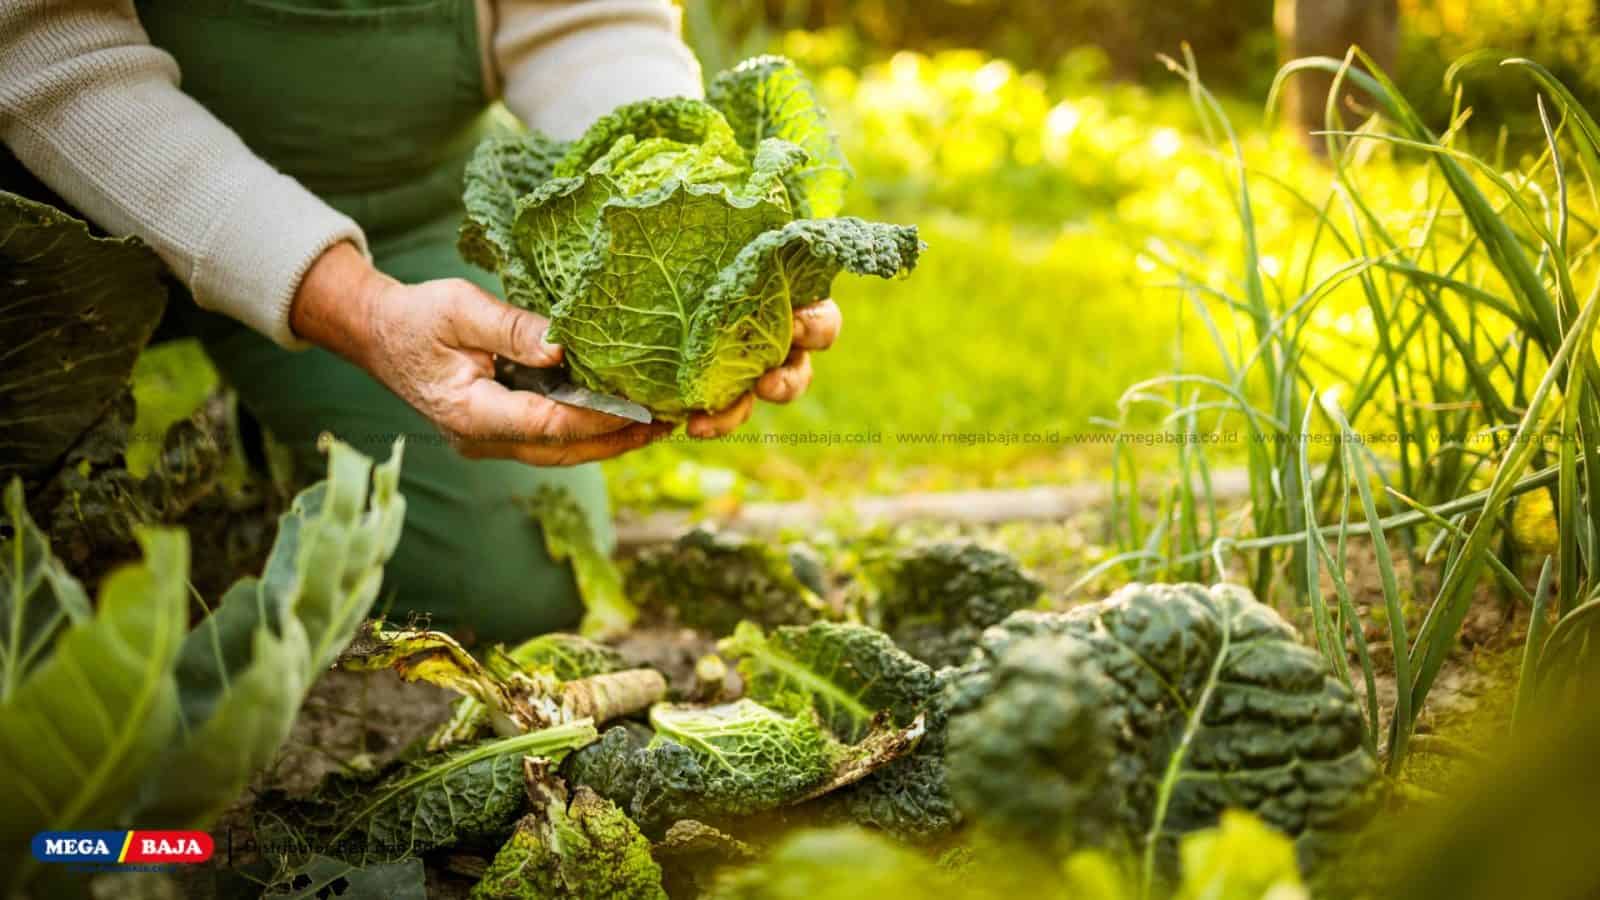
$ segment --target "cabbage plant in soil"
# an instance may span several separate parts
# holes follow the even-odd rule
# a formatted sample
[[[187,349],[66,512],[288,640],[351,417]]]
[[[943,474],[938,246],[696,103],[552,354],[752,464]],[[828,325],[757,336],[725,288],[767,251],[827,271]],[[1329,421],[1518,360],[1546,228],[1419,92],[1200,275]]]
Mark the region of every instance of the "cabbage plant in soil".
[[[787,59],[764,57],[747,61],[713,80],[706,101],[684,97],[645,101],[617,108],[570,144],[535,133],[489,139],[479,147],[467,170],[460,247],[464,258],[500,275],[509,302],[550,318],[549,340],[565,346],[573,380],[584,388],[633,400],[664,421],[680,420],[693,410],[718,410],[733,402],[790,353],[793,309],[828,296],[833,278],[842,271],[889,278],[912,269],[922,248],[915,228],[837,217],[850,176],[810,84]]]

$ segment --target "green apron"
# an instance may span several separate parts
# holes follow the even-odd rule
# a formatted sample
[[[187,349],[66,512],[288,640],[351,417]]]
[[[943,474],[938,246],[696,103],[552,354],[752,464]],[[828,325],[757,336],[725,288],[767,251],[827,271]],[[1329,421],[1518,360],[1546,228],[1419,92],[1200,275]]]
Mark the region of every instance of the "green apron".
[[[182,89],[236,131],[253,151],[361,224],[379,269],[405,282],[460,276],[498,294],[497,279],[462,262],[455,248],[465,157],[494,125],[483,79],[476,6],[472,0],[137,0],[137,12],[153,43],[171,53],[180,65]],[[315,438],[323,429],[380,458],[398,433],[407,436],[401,487],[409,505],[403,538],[386,571],[384,598],[392,617],[425,612],[436,626],[469,632],[481,639],[507,641],[574,625],[582,610],[570,569],[549,559],[539,530],[517,501],[542,484],[560,484],[576,494],[608,548],[612,538],[603,479],[597,466],[543,470],[508,461],[469,461],[457,455],[426,420],[354,366],[323,350],[289,352],[230,320],[197,312],[189,317],[217,367],[257,420],[295,452],[298,464],[320,472]]]

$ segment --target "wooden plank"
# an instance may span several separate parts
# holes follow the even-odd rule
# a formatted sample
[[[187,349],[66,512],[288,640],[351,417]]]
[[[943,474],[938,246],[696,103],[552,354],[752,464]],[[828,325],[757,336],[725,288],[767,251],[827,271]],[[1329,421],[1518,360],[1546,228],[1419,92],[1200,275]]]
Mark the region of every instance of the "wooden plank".
[[[1020,521],[1058,521],[1110,503],[1110,488],[1105,482],[1010,489],[943,492],[774,503],[764,502],[744,504],[729,516],[699,517],[680,511],[657,512],[640,518],[624,519],[617,523],[618,546],[622,551],[671,541],[700,522],[752,534],[768,534],[788,528],[814,527],[843,516],[865,526],[896,526],[920,520],[970,525],[987,525]],[[1213,489],[1218,501],[1232,502],[1248,498],[1248,476],[1243,469],[1213,472]]]

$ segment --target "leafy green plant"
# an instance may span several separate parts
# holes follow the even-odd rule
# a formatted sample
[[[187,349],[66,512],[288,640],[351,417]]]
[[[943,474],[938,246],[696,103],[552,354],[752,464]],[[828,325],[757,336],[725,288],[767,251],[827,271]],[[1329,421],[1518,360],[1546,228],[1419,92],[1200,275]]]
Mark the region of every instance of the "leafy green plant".
[[[540,900],[553,897],[634,900],[665,900],[661,867],[652,859],[650,843],[616,805],[583,787],[569,794],[563,782],[551,772],[548,760],[523,759],[531,811],[523,817],[473,891],[473,900]]]
[[[919,718],[904,728],[893,728],[881,719],[852,744],[838,740],[809,707],[791,698],[779,709],[747,698],[711,706],[657,704],[650,712],[651,733],[646,737],[621,726],[608,731],[599,744],[575,756],[567,772],[575,783],[589,787],[621,806],[649,834],[663,835],[672,823],[686,819],[710,823],[725,822],[809,801],[858,782],[910,753],[925,730]]]
[[[1262,597],[1286,585],[1308,606],[1316,644],[1346,686],[1365,681],[1367,742],[1397,772],[1481,582],[1488,577],[1516,602],[1570,614],[1590,595],[1594,537],[1593,440],[1600,418],[1591,341],[1595,329],[1592,195],[1579,184],[1594,172],[1600,128],[1560,81],[1532,62],[1507,59],[1504,70],[1531,74],[1548,143],[1542,154],[1514,169],[1461,148],[1465,110],[1437,135],[1369,58],[1292,62],[1279,80],[1316,69],[1375,97],[1379,115],[1355,128],[1346,125],[1336,102],[1327,107],[1331,184],[1321,198],[1279,174],[1252,167],[1219,102],[1202,85],[1192,59],[1170,65],[1188,83],[1197,111],[1225,149],[1221,170],[1235,202],[1244,251],[1223,281],[1205,270],[1223,263],[1166,246],[1147,258],[1170,272],[1215,352],[1205,361],[1180,360],[1177,373],[1137,383],[1125,396],[1125,408],[1153,407],[1185,430],[1242,428],[1251,501],[1244,516],[1219,513],[1206,448],[1183,446],[1154,520],[1146,519],[1131,457],[1118,466],[1120,501],[1112,522],[1119,552],[1110,562],[1141,576],[1219,577],[1241,561]],[[1544,493],[1555,525],[1548,600],[1527,589],[1518,573],[1514,507],[1536,510],[1530,491]],[[1262,250],[1263,192],[1299,207],[1315,228],[1308,244],[1286,261]],[[1383,619],[1371,630],[1348,582],[1351,539],[1371,537]],[[1380,736],[1372,633],[1393,649],[1398,694],[1386,736]],[[1420,160],[1409,196],[1395,197],[1382,172]],[[1335,309],[1360,324],[1330,344],[1325,335]],[[1442,560],[1442,582],[1429,587],[1417,575],[1434,560]],[[1451,80],[1489,57],[1462,59]]]
[[[817,564],[805,548],[797,545],[786,551],[760,539],[704,528],[692,529],[670,545],[646,551],[634,562],[627,576],[628,596],[647,609],[676,622],[716,634],[729,633],[743,620],[766,627],[807,624],[824,616],[826,611],[818,595],[821,584],[810,585],[801,579]]]
[[[463,843],[481,843],[504,838],[524,808],[523,758],[531,757],[558,762],[569,752],[593,742],[598,736],[591,719],[579,719],[514,736],[489,740],[443,752],[404,759],[375,779],[350,776],[331,777],[309,798],[293,800],[272,796],[256,810],[257,841],[289,859],[335,849],[340,859],[357,865],[398,860]]]
[[[949,832],[959,819],[945,782],[945,731],[944,676],[904,652],[884,633],[860,624],[815,623],[807,627],[781,627],[767,633],[747,622],[719,644],[720,651],[736,662],[748,695],[764,702],[794,702],[788,698],[802,698],[836,736],[847,742],[861,741],[882,719],[905,728],[921,721],[925,732],[911,754],[822,799],[823,817],[877,827],[908,840],[927,840]]]
[[[461,250],[467,259],[501,275],[509,300],[551,318],[550,338],[565,347],[574,379],[584,387],[629,398],[668,420],[682,419],[690,410],[723,409],[789,354],[793,309],[829,295],[832,280],[841,270],[891,277],[913,268],[921,248],[914,229],[837,217],[848,171],[809,85],[790,62],[759,57],[718,76],[708,89],[709,103],[683,98],[626,105],[603,118],[575,143],[561,146],[538,134],[490,141],[481,146],[468,172]]]
[[[1008,554],[970,542],[943,541],[901,549],[872,569],[873,590],[864,605],[868,622],[886,632],[908,653],[934,667],[963,663],[985,629],[1016,611],[1036,604],[1044,588]]]
[[[282,519],[273,551],[261,577],[241,579],[197,628],[187,629],[187,538],[179,531],[150,528],[139,533],[146,558],[107,577],[92,612],[82,588],[50,558],[43,536],[25,513],[21,484],[14,480],[5,497],[14,537],[0,548],[4,630],[0,718],[0,789],[21,801],[0,826],[0,848],[10,892],[36,872],[27,844],[37,831],[120,825],[199,827],[212,821],[279,749],[312,680],[331,663],[376,598],[384,565],[398,541],[405,505],[397,490],[401,450],[377,469],[355,450],[336,442],[330,447],[328,478],[301,493]]]
[[[954,683],[947,755],[952,786],[965,816],[1013,834],[1033,834],[1048,842],[1075,837],[1049,828],[1030,829],[1029,820],[1086,829],[1092,843],[1130,846],[1142,854],[1144,884],[1153,884],[1176,836],[1215,824],[1224,808],[1242,808],[1296,839],[1310,860],[1363,821],[1375,772],[1355,702],[1323,661],[1278,614],[1235,585],[1134,585],[1120,589],[1104,601],[1061,613],[1019,612],[985,634],[982,661]]]

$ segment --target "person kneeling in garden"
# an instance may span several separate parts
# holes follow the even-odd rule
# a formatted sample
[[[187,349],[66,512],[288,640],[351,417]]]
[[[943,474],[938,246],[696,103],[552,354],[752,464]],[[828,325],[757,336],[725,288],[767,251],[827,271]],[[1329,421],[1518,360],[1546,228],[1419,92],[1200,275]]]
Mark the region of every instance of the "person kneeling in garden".
[[[153,246],[199,304],[171,313],[203,346],[253,416],[314,472],[317,436],[326,430],[376,456],[398,435],[411,435],[402,481],[409,514],[385,587],[394,613],[427,612],[438,626],[505,641],[575,624],[582,610],[570,569],[551,560],[521,500],[543,484],[565,487],[578,499],[606,548],[612,540],[600,460],[646,445],[671,426],[638,423],[503,387],[493,379],[496,356],[535,368],[560,365],[563,349],[544,340],[547,321],[493,297],[494,277],[463,262],[456,251],[464,165],[480,139],[508,128],[496,100],[530,128],[567,140],[617,105],[646,98],[703,94],[697,62],[678,36],[677,12],[668,0],[567,2],[364,0],[219,0],[202,4],[172,0],[19,0],[0,12],[0,140],[44,183],[113,235],[136,235]],[[794,352],[727,409],[688,417],[688,434],[704,438],[727,433],[748,418],[755,398],[787,403],[807,388],[811,373],[806,351],[828,348],[842,324],[836,305],[826,300],[795,311]]]

